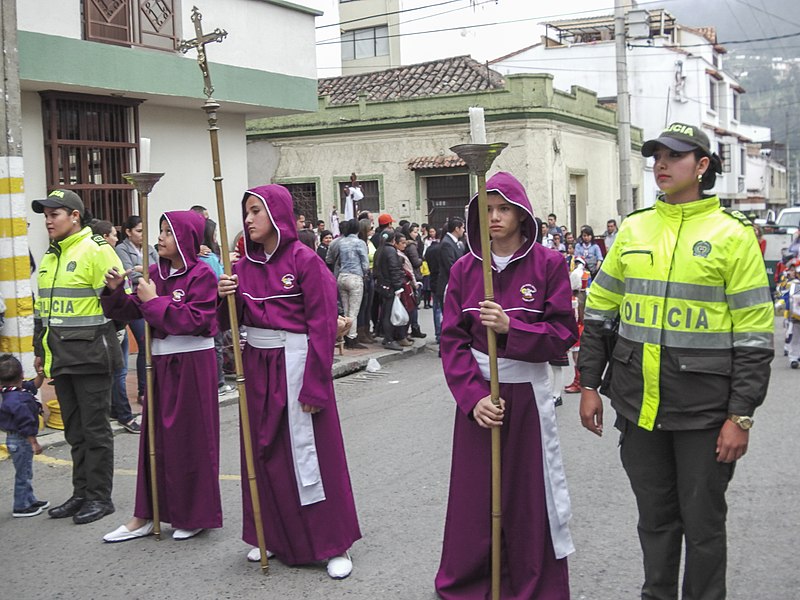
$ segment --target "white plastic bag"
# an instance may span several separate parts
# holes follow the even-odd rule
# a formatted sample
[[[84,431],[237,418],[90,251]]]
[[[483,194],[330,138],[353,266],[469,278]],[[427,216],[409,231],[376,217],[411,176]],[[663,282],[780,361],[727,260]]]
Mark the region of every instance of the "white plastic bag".
[[[390,316],[390,320],[392,325],[400,327],[407,325],[409,321],[409,316],[401,300],[399,295],[395,295]]]

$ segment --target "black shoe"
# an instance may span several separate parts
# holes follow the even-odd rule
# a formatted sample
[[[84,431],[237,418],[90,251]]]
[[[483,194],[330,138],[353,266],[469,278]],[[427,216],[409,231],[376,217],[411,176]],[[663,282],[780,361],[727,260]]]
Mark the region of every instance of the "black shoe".
[[[120,422],[120,424],[124,429],[130,433],[135,434],[141,434],[141,426],[137,423],[135,419],[131,419],[131,421],[127,423]]]
[[[557,407],[562,406],[563,402],[562,398],[563,397],[559,396],[554,399],[554,403],[555,407]]]
[[[384,348],[397,351],[401,351],[404,349],[403,348],[397,341],[393,340],[389,342],[384,342],[382,345]]]
[[[85,502],[84,498],[77,497],[73,496],[61,505],[53,508],[48,511],[49,517],[56,519],[71,517],[80,511]]]
[[[345,348],[350,349],[366,349],[366,346],[358,342],[356,338],[351,338],[346,336],[344,339],[344,344]]]
[[[25,509],[19,510],[14,510],[11,515],[16,518],[32,517],[41,514],[43,510],[49,507],[49,501],[37,501],[30,506]]]
[[[413,326],[412,329],[410,337],[412,338],[416,338],[423,339],[427,337],[427,334],[422,332],[421,331],[419,327],[414,328]]]
[[[115,512],[115,507],[111,501],[87,500],[83,505],[80,511],[73,516],[73,521],[77,524],[87,524],[98,520]]]

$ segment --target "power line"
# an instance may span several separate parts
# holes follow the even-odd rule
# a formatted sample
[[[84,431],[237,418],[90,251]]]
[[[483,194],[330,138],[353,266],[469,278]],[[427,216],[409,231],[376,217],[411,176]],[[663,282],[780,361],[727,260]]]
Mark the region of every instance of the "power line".
[[[773,41],[800,36],[800,31],[792,33],[777,36],[773,36],[741,40],[732,40],[714,43],[710,42],[695,44],[682,44],[676,47],[681,48],[702,47],[706,47],[710,45],[727,45]],[[645,45],[629,44],[629,47],[642,48],[654,48],[655,46],[644,44]]]
[[[340,22],[317,26],[315,29],[322,29],[349,24],[357,22],[381,17],[388,16],[410,12],[451,4],[457,2],[463,2],[466,0],[446,0],[446,1],[433,4],[387,12],[367,16]],[[465,6],[464,8],[469,8],[469,6]]]

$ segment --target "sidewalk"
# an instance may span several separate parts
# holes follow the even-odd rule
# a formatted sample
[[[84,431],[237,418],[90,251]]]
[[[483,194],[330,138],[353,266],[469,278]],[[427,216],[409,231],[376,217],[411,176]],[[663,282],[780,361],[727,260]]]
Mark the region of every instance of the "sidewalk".
[[[437,349],[433,333],[432,310],[420,309],[419,318],[422,331],[428,334],[427,339],[414,339],[414,345],[399,351],[386,350],[380,343],[367,345],[367,349],[359,350],[346,350],[340,355],[338,349],[335,350],[332,372],[334,378],[339,378],[364,369],[370,359],[376,359],[381,366],[423,352],[429,344],[435,353]],[[131,408],[134,414],[141,414],[143,408],[135,400],[137,396],[136,355],[132,354],[129,358],[129,367],[126,381],[128,396],[131,401]],[[60,446],[66,443],[63,431],[45,427],[39,434],[38,439],[43,449]],[[238,394],[233,374],[225,377],[235,390],[219,397],[220,407],[238,403]],[[40,389],[40,397],[45,403],[56,397],[53,386],[46,384]],[[117,421],[111,421],[112,430],[115,435],[126,432]]]

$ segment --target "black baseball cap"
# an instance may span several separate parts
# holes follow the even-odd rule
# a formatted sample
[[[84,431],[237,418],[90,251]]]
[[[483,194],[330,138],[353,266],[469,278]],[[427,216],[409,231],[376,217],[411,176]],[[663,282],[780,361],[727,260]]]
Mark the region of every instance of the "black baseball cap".
[[[45,208],[55,208],[64,207],[72,211],[77,210],[83,218],[85,210],[84,205],[79,195],[71,190],[58,189],[52,191],[46,199],[36,200],[32,201],[32,210],[36,213],[43,213]]]
[[[711,156],[709,137],[699,127],[675,122],[662,131],[658,138],[646,141],[642,147],[641,152],[644,157],[648,157],[652,156],[657,145],[662,145],[677,152],[688,152],[698,149],[702,150],[706,155]]]

